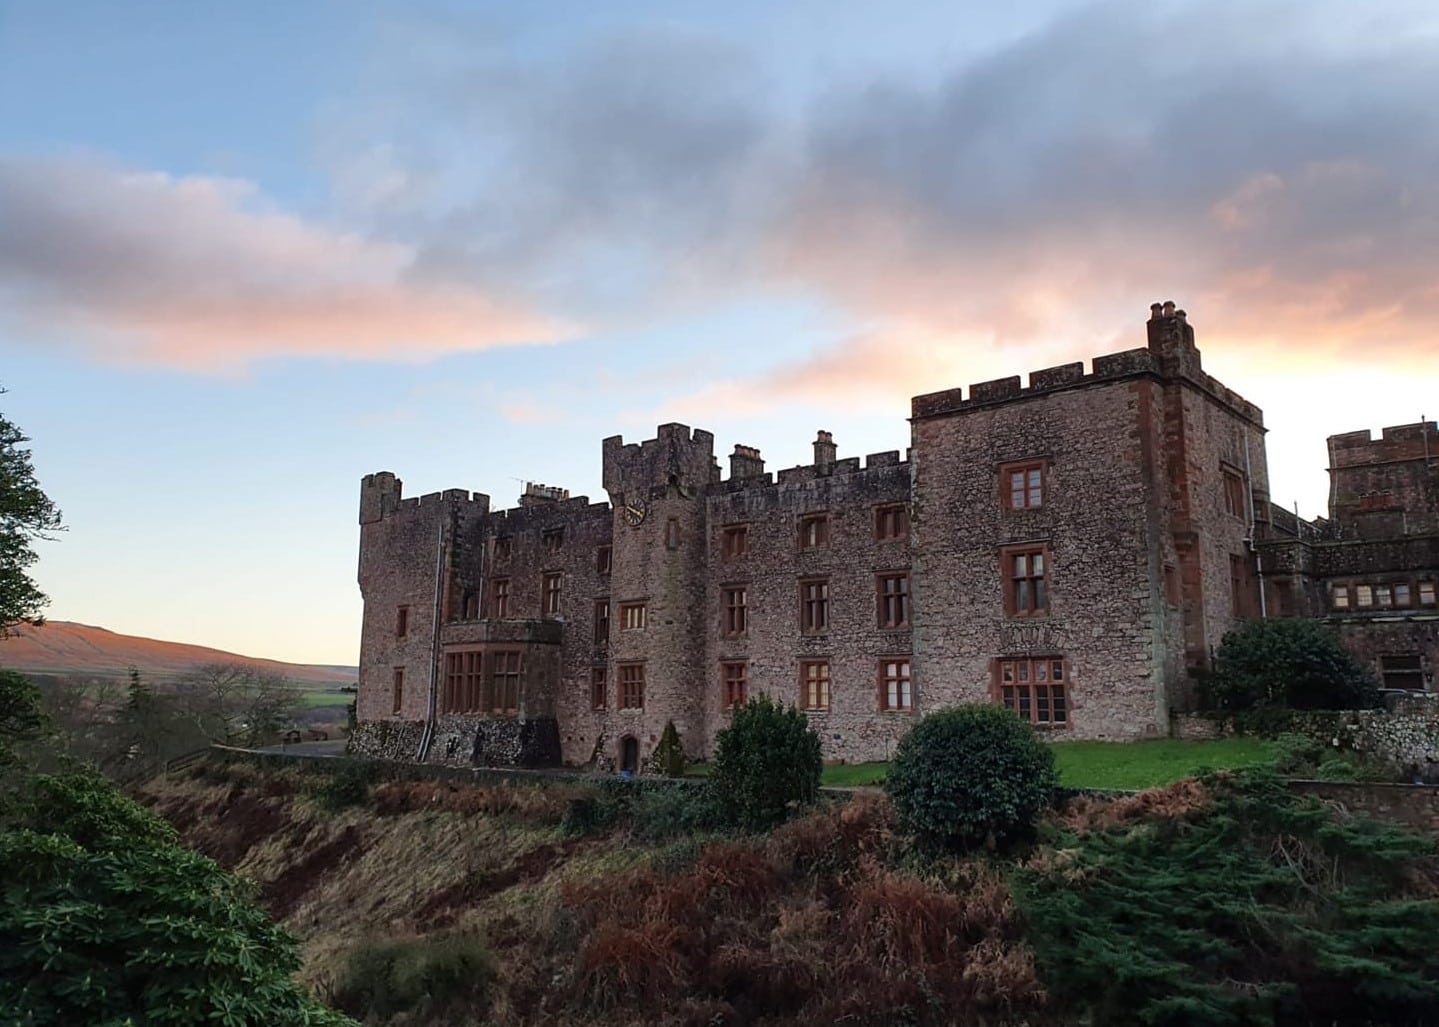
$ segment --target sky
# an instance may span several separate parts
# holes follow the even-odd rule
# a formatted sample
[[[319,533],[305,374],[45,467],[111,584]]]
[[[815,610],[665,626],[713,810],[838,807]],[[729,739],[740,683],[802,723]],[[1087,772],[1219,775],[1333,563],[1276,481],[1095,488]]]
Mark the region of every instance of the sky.
[[[760,447],[771,470],[809,462],[815,429],[832,430],[843,457],[906,447],[909,397],[1142,345],[1149,303],[1172,298],[1188,311],[1208,371],[1265,410],[1272,498],[1311,517],[1326,509],[1326,436],[1439,415],[1439,8],[1429,0],[1170,0],[958,2],[595,0],[506,2],[0,0],[0,387],[0,410],[30,435],[38,476],[68,524],[34,569],[55,618],[296,662],[354,664],[358,653],[357,508],[360,476],[390,469],[411,494],[466,487],[509,507],[529,479],[600,499],[600,439],[641,440],[669,420],[714,430],[720,462],[736,442]]]

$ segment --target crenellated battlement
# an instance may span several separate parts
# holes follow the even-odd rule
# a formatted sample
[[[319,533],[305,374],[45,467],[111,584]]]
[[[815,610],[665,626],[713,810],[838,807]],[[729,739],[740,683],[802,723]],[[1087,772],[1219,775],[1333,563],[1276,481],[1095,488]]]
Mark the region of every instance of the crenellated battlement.
[[[1193,345],[1193,331],[1184,313],[1171,302],[1152,305],[1147,346],[1093,357],[1089,362],[1090,371],[1086,374],[1084,362],[1074,362],[1030,372],[1024,385],[1019,374],[971,384],[967,392],[959,387],[913,397],[911,419],[947,416],[1035,398],[1057,392],[1143,376],[1167,380],[1181,379],[1188,381],[1240,416],[1262,428],[1263,411],[1203,371],[1199,350]]]
[[[452,489],[407,498],[403,496],[403,483],[391,472],[384,471],[362,476],[359,521],[360,525],[374,523],[400,512],[408,513],[421,509],[432,510],[443,505],[464,504],[477,504],[481,513],[488,512],[490,498],[487,494],[461,489]]]
[[[1428,458],[1439,464],[1439,425],[1434,421],[1421,421],[1413,423],[1383,428],[1380,439],[1374,439],[1369,429],[1333,435],[1328,438],[1334,468],[1350,467]]]
[[[602,441],[603,472],[602,481],[605,489],[613,496],[636,490],[646,490],[659,486],[677,486],[690,489],[700,488],[720,479],[720,470],[713,453],[714,436],[711,432],[676,423],[657,426],[655,438],[627,445],[619,434]]]
[[[510,529],[517,530],[536,525],[564,522],[579,517],[590,515],[609,517],[612,509],[608,502],[592,503],[587,496],[578,496],[555,502],[536,505],[526,505],[491,511],[489,515],[489,524],[492,530]]]

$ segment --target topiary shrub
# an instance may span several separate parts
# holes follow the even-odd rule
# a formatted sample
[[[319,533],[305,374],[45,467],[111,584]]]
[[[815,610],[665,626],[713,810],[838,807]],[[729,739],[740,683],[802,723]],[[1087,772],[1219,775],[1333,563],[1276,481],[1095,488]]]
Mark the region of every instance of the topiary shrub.
[[[1225,635],[1205,686],[1210,703],[1221,710],[1262,712],[1285,709],[1328,710],[1374,708],[1379,699],[1372,676],[1356,662],[1334,632],[1318,621],[1286,618],[1253,620]]]
[[[885,786],[902,829],[928,845],[944,848],[960,848],[997,843],[1027,831],[1050,801],[1058,782],[1052,751],[1035,734],[1032,728],[1002,706],[976,704],[941,710],[922,719],[899,744]]]
[[[746,830],[765,830],[783,821],[794,806],[812,803],[818,794],[822,768],[821,743],[801,711],[775,702],[766,694],[734,709],[730,726],[718,732],[710,786],[717,805],[727,821]]]
[[[673,721],[667,722],[651,759],[651,765],[656,772],[670,778],[680,778],[684,776],[686,768],[685,753]]]

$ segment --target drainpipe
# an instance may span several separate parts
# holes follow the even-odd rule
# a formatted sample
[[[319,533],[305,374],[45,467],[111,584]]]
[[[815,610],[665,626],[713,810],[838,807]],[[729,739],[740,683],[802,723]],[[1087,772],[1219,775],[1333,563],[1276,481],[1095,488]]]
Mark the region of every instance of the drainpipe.
[[[1245,441],[1245,468],[1248,521],[1248,536],[1245,540],[1254,556],[1258,586],[1259,602],[1261,619],[1267,619],[1267,606],[1262,559],[1254,543],[1256,522],[1251,473],[1249,437],[1246,432]]]
[[[424,762],[433,738],[436,722],[440,624],[442,605],[441,589],[442,585],[447,517],[441,516],[439,523],[437,542],[432,617],[432,633],[426,723],[416,756],[417,762]]]

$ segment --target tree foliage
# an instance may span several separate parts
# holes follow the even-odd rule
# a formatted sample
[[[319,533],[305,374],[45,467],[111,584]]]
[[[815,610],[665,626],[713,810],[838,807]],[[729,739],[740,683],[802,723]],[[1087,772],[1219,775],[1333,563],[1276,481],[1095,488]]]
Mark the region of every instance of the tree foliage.
[[[1377,695],[1371,675],[1357,663],[1332,630],[1318,621],[1294,618],[1252,620],[1225,635],[1206,686],[1212,703],[1219,708],[1236,711],[1287,709],[1354,709],[1375,706]]]
[[[748,830],[765,830],[784,820],[795,806],[813,802],[818,794],[822,768],[821,744],[801,710],[774,702],[768,695],[761,695],[734,709],[730,725],[717,733],[713,773],[710,780],[716,799],[730,821]]]
[[[0,838],[0,1022],[37,1025],[110,1024],[344,1025],[352,1022],[314,1001],[292,978],[299,965],[295,941],[254,903],[250,887],[205,857],[181,847],[172,828],[96,776],[42,776],[33,777],[8,807]]]
[[[1340,816],[1314,800],[1296,798],[1270,773],[1249,771],[1205,781],[1214,799],[1208,807],[1087,833],[1063,831],[1054,840],[1054,852],[1031,862],[1014,883],[1047,988],[1085,1022],[1119,1025],[1193,1025],[1422,1023],[1439,1005],[1439,902],[1435,898],[1439,877],[1434,840],[1377,822]]]
[[[39,623],[47,599],[29,576],[28,569],[37,559],[31,543],[61,529],[60,512],[39,486],[32,463],[30,452],[24,445],[29,439],[0,413],[0,638],[5,637],[16,624]]]
[[[1030,828],[1038,814],[1050,804],[1057,781],[1052,750],[1037,738],[1032,728],[1002,706],[975,704],[938,711],[922,719],[899,744],[885,786],[901,826],[924,843],[943,848],[962,848],[1007,839]]]
[[[672,719],[666,723],[652,758],[652,763],[657,771],[667,777],[680,778],[685,775],[686,761],[684,749]]]
[[[0,769],[16,762],[14,747],[17,743],[33,741],[42,735],[46,722],[40,708],[40,693],[34,684],[17,672],[0,669]]]

